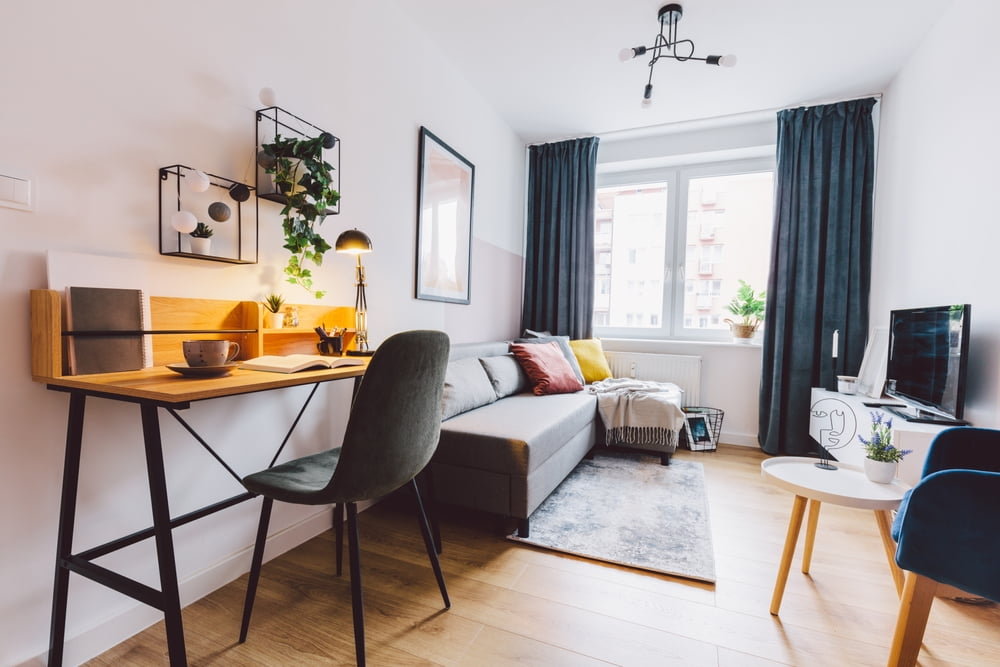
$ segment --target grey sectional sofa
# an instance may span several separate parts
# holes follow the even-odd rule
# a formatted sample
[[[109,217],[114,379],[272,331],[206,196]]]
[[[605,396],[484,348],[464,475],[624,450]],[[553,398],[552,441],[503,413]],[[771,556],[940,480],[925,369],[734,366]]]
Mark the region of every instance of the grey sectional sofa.
[[[530,383],[509,351],[509,341],[453,345],[446,380],[443,419],[439,445],[431,463],[435,500],[518,519],[518,535],[528,537],[530,515],[592,449],[599,427],[596,397],[587,391],[565,394],[537,396],[532,393]]]

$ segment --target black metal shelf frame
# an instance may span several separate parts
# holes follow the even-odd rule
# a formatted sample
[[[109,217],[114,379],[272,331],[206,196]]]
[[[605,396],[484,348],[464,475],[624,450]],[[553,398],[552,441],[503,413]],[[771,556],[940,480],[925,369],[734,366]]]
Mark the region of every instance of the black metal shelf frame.
[[[246,229],[251,223],[244,214],[243,203],[253,196],[255,187],[215,174],[204,172],[209,179],[209,192],[214,192],[214,188],[225,190],[235,214],[235,221],[223,223],[206,223],[216,227],[220,224],[235,224],[235,229],[228,237],[232,238],[230,251],[222,255],[200,254],[183,250],[182,238],[187,235],[173,230],[169,220],[171,213],[182,209],[182,180],[195,172],[194,168],[179,163],[158,169],[159,193],[159,247],[161,255],[184,257],[235,264],[258,264],[259,229],[256,206],[253,207],[252,232]],[[244,197],[236,197],[240,188],[246,188]],[[196,195],[190,192],[189,199],[193,199]]]
[[[272,142],[278,134],[287,138],[292,135],[306,139],[312,139],[325,133],[334,138],[334,147],[325,150],[325,160],[334,166],[333,187],[342,194],[340,174],[340,164],[341,142],[340,138],[305,120],[277,106],[256,110],[256,129],[255,136],[257,153],[261,152],[263,144]],[[272,177],[255,160],[256,186],[257,198],[287,205],[287,197],[275,188]],[[335,215],[340,213],[340,205],[339,200],[337,205],[325,211],[326,215]]]

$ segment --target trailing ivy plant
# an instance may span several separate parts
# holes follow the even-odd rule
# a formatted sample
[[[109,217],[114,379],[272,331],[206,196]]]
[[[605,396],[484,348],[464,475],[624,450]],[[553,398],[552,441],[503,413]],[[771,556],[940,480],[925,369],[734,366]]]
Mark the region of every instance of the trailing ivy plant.
[[[276,135],[274,141],[263,145],[257,161],[265,172],[274,176],[275,186],[286,200],[281,213],[283,218],[284,246],[291,254],[284,270],[289,283],[300,286],[319,299],[325,295],[325,291],[314,290],[312,274],[306,263],[321,267],[324,253],[332,247],[316,229],[327,216],[327,210],[337,205],[341,195],[333,186],[333,167],[323,159],[323,148],[333,148],[336,140],[330,133],[322,133],[318,137],[306,139],[287,138]]]

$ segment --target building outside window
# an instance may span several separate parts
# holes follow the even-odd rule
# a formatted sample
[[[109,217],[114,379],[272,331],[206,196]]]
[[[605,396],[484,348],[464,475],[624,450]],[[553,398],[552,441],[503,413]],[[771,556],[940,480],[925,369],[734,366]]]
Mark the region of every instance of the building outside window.
[[[773,160],[755,160],[602,175],[597,193],[595,219],[596,286],[594,319],[595,335],[607,337],[705,339],[729,340],[726,305],[736,292],[741,278],[758,290],[765,290],[769,266],[773,210]]]

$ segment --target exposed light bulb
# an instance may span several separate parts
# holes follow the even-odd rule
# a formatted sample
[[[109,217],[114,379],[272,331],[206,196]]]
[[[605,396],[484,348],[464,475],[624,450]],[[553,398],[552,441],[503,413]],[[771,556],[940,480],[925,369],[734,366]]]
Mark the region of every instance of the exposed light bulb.
[[[197,220],[194,214],[186,210],[181,209],[175,212],[171,216],[171,225],[178,233],[191,233],[197,226]]]
[[[621,62],[626,62],[631,59],[635,58],[635,51],[630,47],[626,47],[619,52],[618,57]]]
[[[210,181],[208,176],[203,172],[199,170],[192,170],[194,171],[187,176],[187,187],[193,192],[205,192],[210,186]]]
[[[725,67],[733,67],[737,65],[738,59],[736,55],[730,54],[721,57],[719,61],[719,65]]]
[[[276,106],[277,102],[276,92],[271,87],[265,87],[260,89],[259,94],[259,101],[266,107]]]

